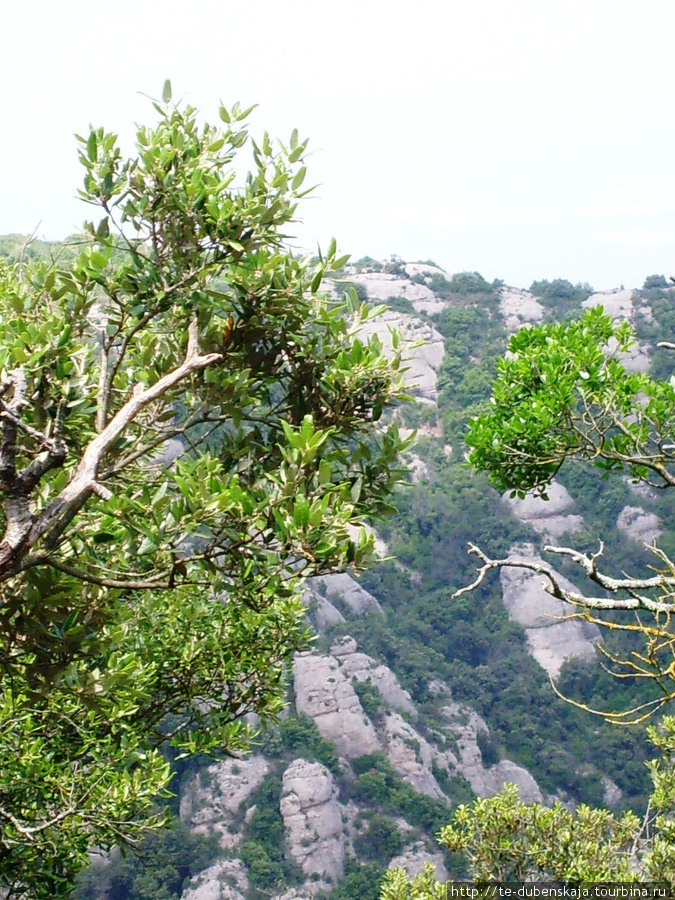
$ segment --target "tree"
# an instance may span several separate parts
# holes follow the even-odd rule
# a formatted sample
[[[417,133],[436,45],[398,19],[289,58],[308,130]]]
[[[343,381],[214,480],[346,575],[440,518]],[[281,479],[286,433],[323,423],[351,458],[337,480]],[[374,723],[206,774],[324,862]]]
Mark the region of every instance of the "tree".
[[[138,127],[136,156],[124,159],[115,136],[97,127],[78,141],[85,174],[81,195],[99,217],[86,225],[73,261],[0,267],[0,889],[9,897],[65,897],[90,848],[135,841],[153,823],[153,799],[166,789],[171,774],[160,749],[170,743],[179,754],[239,752],[252,732],[246,716],[274,717],[282,706],[284,665],[306,638],[299,592],[306,577],[366,564],[373,548],[361,523],[388,510],[402,442],[395,427],[375,424],[400,391],[397,355],[388,362],[377,339],[360,340],[359,327],[374,311],[332,301],[320,289],[323,277],[344,264],[333,243],[316,262],[294,257],[283,242],[303,192],[305,146],[294,130],[288,145],[250,139],[245,122],[251,110],[219,107],[223,129],[200,124],[196,109],[173,105],[167,81],[155,127]],[[250,148],[253,170],[241,181],[238,153]]]
[[[619,355],[628,350],[633,337],[627,324],[615,326],[599,307],[570,323],[524,328],[510,338],[508,354],[499,361],[489,406],[471,421],[467,437],[470,464],[486,472],[496,488],[524,498],[526,491],[546,498],[546,490],[564,463],[583,461],[597,467],[606,477],[626,472],[634,481],[665,489],[675,486],[675,378],[665,381],[626,371]],[[479,885],[497,881],[550,880],[565,882],[663,882],[671,893],[675,884],[675,718],[668,716],[648,734],[663,756],[649,765],[654,786],[649,808],[642,821],[631,812],[619,818],[606,810],[581,806],[572,813],[557,803],[551,808],[520,803],[515,788],[509,785],[499,796],[459,808],[451,825],[441,831],[440,843],[466,856],[471,877]],[[495,559],[473,544],[470,549],[483,563],[474,582],[454,596],[472,590],[491,572],[506,566],[523,567],[544,575],[550,593],[571,605],[574,614],[605,627],[634,633],[643,645],[625,658],[604,652],[617,667],[616,673],[652,679],[662,688],[654,701],[631,710],[603,715],[615,721],[641,721],[675,698],[675,635],[670,624],[675,606],[675,565],[663,551],[653,546],[654,564],[649,574],[615,576],[600,570],[603,544],[595,554],[582,553],[570,547],[546,546],[545,551],[577,565],[590,581],[593,589],[584,593],[570,592],[547,563],[512,557]],[[411,882],[400,869],[387,877],[381,900],[430,900],[446,895],[429,870]],[[627,610],[631,620],[616,618]]]

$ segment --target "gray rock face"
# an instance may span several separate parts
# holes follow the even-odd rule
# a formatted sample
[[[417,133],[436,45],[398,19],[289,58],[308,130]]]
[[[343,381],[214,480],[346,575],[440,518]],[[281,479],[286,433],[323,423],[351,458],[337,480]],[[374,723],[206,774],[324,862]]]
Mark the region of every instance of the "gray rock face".
[[[583,307],[589,309],[599,305],[603,307],[606,313],[614,319],[631,319],[634,309],[632,301],[633,290],[629,289],[614,289],[614,290],[598,292],[593,294],[581,303]]]
[[[480,797],[491,797],[498,793],[507,782],[516,784],[521,798],[524,802],[543,802],[543,796],[535,780],[528,771],[509,760],[501,760],[494,766],[486,768],[483,763],[482,754],[478,744],[479,734],[488,735],[488,728],[483,719],[473,710],[463,704],[450,702],[441,709],[448,723],[446,730],[452,737],[457,747],[457,755],[447,750],[438,760],[439,764],[445,764],[449,771],[456,770],[466,778],[474,792]]]
[[[244,864],[239,860],[220,860],[191,879],[181,895],[182,900],[246,900],[249,885]]]
[[[381,273],[361,273],[355,278],[367,288],[369,298],[381,301],[386,301],[393,297],[403,297],[410,301],[417,313],[425,312],[431,314],[441,311],[444,307],[444,301],[437,297],[432,290],[425,285],[417,283],[393,274]]]
[[[656,514],[647,512],[642,507],[626,506],[621,512],[617,520],[617,527],[630,537],[635,540],[650,544],[659,538],[662,533],[661,521]]]
[[[601,778],[604,790],[604,801],[607,806],[614,807],[623,799],[623,793],[616,783],[612,779],[605,775],[604,774]]]
[[[575,657],[589,659],[595,655],[594,643],[600,638],[597,628],[587,623],[569,619],[572,610],[565,604],[545,591],[546,578],[526,569],[504,568],[500,572],[503,601],[510,618],[522,625],[526,630],[528,646],[533,656],[552,677],[557,677],[564,660]],[[532,545],[511,548],[511,554],[542,563],[540,558],[534,554]],[[562,576],[558,576],[560,583],[567,589],[578,593],[577,589]]]
[[[313,594],[313,598],[316,603],[316,607],[312,615],[313,622],[318,632],[322,632],[331,625],[344,621],[344,616],[327,599],[316,594]]]
[[[319,875],[320,881],[313,882],[317,892],[335,883],[344,876],[345,841],[344,837],[347,818],[344,808],[337,799],[338,792],[330,772],[320,763],[297,759],[284,772],[280,809],[284,822],[288,847],[291,855],[308,877]]]
[[[431,863],[434,868],[435,878],[440,882],[447,882],[449,875],[443,861],[443,856],[440,851],[430,852],[423,843],[418,841],[406,848],[402,854],[392,859],[388,867],[390,869],[400,868],[404,869],[410,878],[419,874],[427,864]]]
[[[422,321],[413,316],[386,310],[382,315],[363,326],[361,333],[365,338],[376,333],[382,342],[384,349],[391,348],[391,329],[398,331],[404,344],[408,345],[403,355],[406,368],[405,381],[410,391],[422,401],[435,402],[437,398],[437,374],[440,368],[444,353],[444,344],[442,335],[429,324]],[[420,342],[418,346],[409,345]]]
[[[359,615],[373,611],[381,611],[381,607],[376,598],[362,587],[353,577],[346,573],[333,574],[313,577],[308,583],[312,591],[326,597],[330,602],[334,598],[338,598],[347,604],[352,613]]]
[[[500,310],[508,333],[516,332],[525,324],[538,323],[543,319],[544,308],[534,295],[528,291],[505,286],[502,290],[500,296]]]
[[[615,322],[635,319],[636,309],[633,303],[633,291],[626,289],[618,289],[593,294],[582,303],[583,308],[591,308],[601,304],[607,314],[613,318]],[[627,371],[647,373],[650,367],[649,347],[636,342],[627,352],[617,354]],[[616,342],[612,339],[609,343],[607,349],[609,353],[616,353]],[[646,312],[650,315],[651,311],[648,307],[641,310],[642,314]]]
[[[438,748],[417,731],[395,708],[417,717],[417,712],[408,693],[402,689],[394,673],[365,654],[359,653],[354,639],[347,636],[332,644],[330,656],[299,654],[294,661],[294,681],[297,710],[311,715],[323,736],[333,741],[340,756],[349,760],[376,750],[383,751],[399,776],[419,792],[434,797],[444,797],[443,792],[433,773],[434,762],[451,775],[458,773],[466,777],[477,796],[491,796],[498,792],[506,781],[516,782],[525,800],[540,800],[542,795],[532,776],[524,769],[509,761],[503,761],[489,769],[484,767],[478,741],[479,732],[489,733],[485,723],[471,708],[451,701],[448,688],[440,682],[434,687],[437,694],[448,696],[448,702],[443,711],[447,722],[444,735],[439,735],[445,744],[448,736],[458,751]],[[374,683],[388,707],[375,726],[363,710],[351,683],[352,679]]]
[[[528,770],[509,760],[501,760],[495,766],[488,770],[494,779],[494,794],[500,792],[507,783],[515,784],[521,800],[526,803],[543,803],[544,799],[538,784]]]
[[[332,655],[338,659],[343,673],[349,679],[355,678],[358,682],[371,682],[376,686],[387,705],[395,709],[402,709],[416,717],[417,712],[409,693],[403,689],[393,672],[386,666],[380,664],[365,654],[356,652],[356,642],[351,638],[346,637],[332,645],[331,650]]]
[[[429,743],[409,724],[398,713],[390,712],[384,716],[383,740],[389,761],[402,778],[419,792],[433,797],[442,798],[444,795],[431,770],[436,753]]]
[[[547,491],[549,499],[544,500],[529,493],[524,499],[510,498],[508,493],[503,494],[503,499],[517,518],[531,526],[536,532],[545,536],[557,537],[566,532],[574,532],[580,530],[583,526],[582,516],[570,514],[570,509],[574,506],[574,501],[566,489],[554,480]]]
[[[262,755],[258,754],[239,759],[228,759],[208,767],[193,776],[184,787],[181,795],[180,810],[180,820],[197,833],[218,832],[222,847],[231,848],[238,845],[240,838],[238,834],[230,832],[228,828],[242,804],[261,783],[269,770],[269,765]]]
[[[298,712],[307,714],[313,719],[322,735],[329,740],[333,741],[340,756],[350,759],[381,749],[373,724],[365,713],[350,681],[345,677],[335,657],[303,653],[296,655],[293,666],[295,701]]]

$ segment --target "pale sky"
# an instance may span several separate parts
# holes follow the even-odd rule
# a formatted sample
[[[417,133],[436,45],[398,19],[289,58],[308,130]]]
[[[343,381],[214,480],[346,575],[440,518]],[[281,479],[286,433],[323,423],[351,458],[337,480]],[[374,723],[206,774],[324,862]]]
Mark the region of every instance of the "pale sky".
[[[182,96],[216,122],[218,101],[258,103],[251,129],[287,139],[294,126],[311,141],[307,183],[320,183],[314,198],[301,205],[297,246],[312,251],[335,236],[341,251],[381,258],[396,254],[409,261],[431,258],[450,271],[474,270],[523,288],[539,277],[588,281],[597,288],[640,286],[646,274],[675,274],[675,64],[673,60],[674,0],[336,0],[114,0],[7,0],[2,13],[0,64],[3,93],[0,150],[0,232],[32,232],[58,239],[79,227],[88,209],[74,198],[81,180],[74,137],[92,123],[120,133],[130,153],[134,122],[151,122],[155,113],[140,92],[159,97],[164,78],[171,78],[175,97]]]

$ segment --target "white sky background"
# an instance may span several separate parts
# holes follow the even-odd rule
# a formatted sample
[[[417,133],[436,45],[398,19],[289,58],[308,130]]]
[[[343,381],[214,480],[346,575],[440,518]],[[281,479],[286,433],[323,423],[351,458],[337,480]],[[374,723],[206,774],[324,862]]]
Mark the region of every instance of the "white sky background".
[[[449,271],[474,270],[517,286],[528,286],[533,279],[562,277],[603,288],[640,286],[648,273],[675,274],[675,113],[674,0],[318,0],[58,0],[6,0],[0,28],[0,74],[3,90],[0,148],[0,233],[23,232],[59,239],[77,228],[89,213],[74,197],[81,179],[73,133],[85,133],[90,122],[119,132],[130,152],[134,122],[151,122],[155,112],[139,91],[159,97],[164,78],[170,77],[175,91],[216,121],[218,101],[261,104],[252,117],[252,130],[288,138],[293,126],[310,139],[308,183],[320,183],[314,199],[303,202],[297,243],[311,252],[335,235],[343,252],[382,258],[396,253],[407,260],[432,258]]]

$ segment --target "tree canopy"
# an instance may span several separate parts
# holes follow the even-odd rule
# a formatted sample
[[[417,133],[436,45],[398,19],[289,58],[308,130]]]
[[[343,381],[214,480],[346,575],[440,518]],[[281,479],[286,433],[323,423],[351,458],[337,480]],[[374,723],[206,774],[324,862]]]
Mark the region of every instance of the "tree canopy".
[[[125,158],[115,135],[97,127],[78,141],[85,174],[81,195],[96,215],[77,239],[77,251],[53,260],[0,265],[0,889],[9,897],[64,897],[91,849],[135,840],[152,823],[153,798],[167,787],[170,775],[161,747],[170,743],[178,753],[234,752],[247,745],[251,713],[273,718],[282,707],[284,665],[307,638],[299,594],[304,578],[367,563],[373,543],[360,524],[387,511],[403,443],[394,424],[384,428],[379,418],[400,394],[399,355],[388,361],[378,340],[359,339],[360,325],[375,312],[348,299],[334,302],[321,288],[322,277],[345,264],[333,243],[318,260],[299,259],[286,247],[287,232],[303,194],[305,142],[294,131],[287,145],[250,137],[246,124],[251,109],[219,107],[222,128],[202,123],[195,108],[173,105],[168,82],[153,127],[138,127],[136,154]],[[243,150],[251,153],[252,170],[241,178]]]

